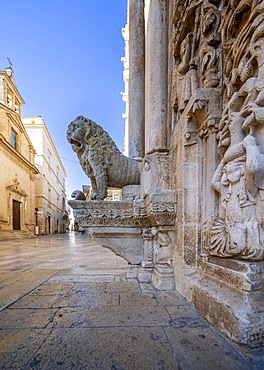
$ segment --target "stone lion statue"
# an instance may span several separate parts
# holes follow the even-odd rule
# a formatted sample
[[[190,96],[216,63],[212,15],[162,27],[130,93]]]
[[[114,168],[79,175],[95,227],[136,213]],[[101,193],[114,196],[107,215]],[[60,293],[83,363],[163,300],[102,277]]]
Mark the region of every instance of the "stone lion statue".
[[[102,127],[91,120],[79,115],[76,119],[69,124],[67,132],[67,140],[71,145],[73,150],[77,155],[82,168],[86,175],[90,178],[92,189],[91,199],[102,200],[107,197],[107,187],[114,187],[121,188],[126,185],[138,185],[140,182],[140,173],[141,163],[123,155],[109,135]]]

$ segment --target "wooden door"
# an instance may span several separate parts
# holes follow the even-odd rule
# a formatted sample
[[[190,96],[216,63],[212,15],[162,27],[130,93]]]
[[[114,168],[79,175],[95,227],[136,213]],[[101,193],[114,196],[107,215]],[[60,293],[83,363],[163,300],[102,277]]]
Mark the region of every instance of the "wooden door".
[[[21,203],[15,200],[13,200],[13,230],[20,230],[20,205]]]

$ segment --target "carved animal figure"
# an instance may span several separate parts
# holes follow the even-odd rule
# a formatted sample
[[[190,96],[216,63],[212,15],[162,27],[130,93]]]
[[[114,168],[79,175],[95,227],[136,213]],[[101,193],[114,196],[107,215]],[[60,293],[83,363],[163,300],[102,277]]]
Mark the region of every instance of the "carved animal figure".
[[[107,195],[107,187],[113,187],[121,188],[126,185],[136,185],[140,183],[140,171],[141,163],[125,156],[121,153],[114,142],[106,131],[102,127],[91,120],[79,115],[76,119],[69,124],[67,132],[67,139],[72,146],[73,151],[77,154],[80,163],[85,174],[90,178],[92,189],[91,199],[103,200]]]
[[[74,190],[76,191],[72,192],[71,197],[75,199],[76,200],[86,200],[85,194],[82,191],[78,190]]]

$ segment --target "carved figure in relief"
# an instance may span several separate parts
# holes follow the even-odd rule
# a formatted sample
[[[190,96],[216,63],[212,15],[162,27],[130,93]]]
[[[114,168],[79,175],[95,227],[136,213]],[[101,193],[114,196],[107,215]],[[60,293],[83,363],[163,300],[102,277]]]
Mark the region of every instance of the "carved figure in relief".
[[[80,163],[86,175],[90,178],[93,191],[91,195],[91,199],[103,200],[107,195],[107,187],[113,187],[121,188],[126,185],[138,185],[140,182],[140,170],[141,164],[135,160],[125,157],[119,150],[107,132],[93,121],[79,115],[68,127],[67,134],[67,139],[78,156]]]
[[[204,38],[205,46],[202,52],[201,65],[201,72],[203,79],[202,85],[206,88],[217,87],[220,81],[220,60],[218,54],[217,48],[221,41],[221,15],[217,7],[211,4],[204,7],[204,15],[202,32]]]
[[[228,109],[224,113],[224,117],[220,124],[220,140],[219,144],[223,153],[223,147],[227,147],[222,160],[217,169],[212,180],[215,190],[219,192],[221,196],[221,201],[224,211],[223,217],[215,221],[211,233],[211,237],[210,254],[224,257],[238,257],[244,259],[258,260],[264,258],[264,235],[262,222],[261,209],[262,205],[259,206],[261,189],[264,188],[264,155],[257,144],[256,133],[257,120],[252,118],[252,97],[256,98],[255,89],[256,78],[247,80],[246,84],[237,92],[233,96],[228,105]]]
[[[224,220],[217,219],[211,231],[211,240],[210,251],[212,255],[216,255],[224,257],[231,257],[239,256],[244,259],[260,259],[264,254],[262,232],[261,226],[256,216],[256,201],[253,195],[249,190],[247,184],[247,179],[246,152],[242,128],[243,118],[233,113],[229,126],[231,138],[231,143],[216,171],[212,181],[213,186],[221,195],[221,202],[225,212],[224,216]]]
[[[160,232],[156,227],[152,227],[151,232],[154,238],[154,262],[158,264],[163,265],[171,266],[172,264],[172,242],[170,237],[167,232]]]
[[[232,86],[229,90],[233,94],[227,95],[229,101],[226,105],[219,127],[219,152],[224,156],[214,175],[212,183],[214,187],[221,195],[222,213],[220,209],[219,219],[215,221],[211,233],[210,254],[225,257],[233,257],[251,260],[260,260],[264,258],[264,28],[263,24],[264,18],[263,13],[264,1],[251,12],[247,12],[248,20],[244,28],[238,36],[237,41],[232,47],[234,51],[233,55],[229,52],[230,57],[227,70],[227,75]],[[252,33],[249,40],[245,35],[249,36],[249,28]],[[240,7],[240,13],[244,8]]]
[[[196,66],[196,62],[195,58],[192,58],[193,50],[193,33],[190,32],[182,42],[180,50],[180,56],[181,60],[178,66],[177,80],[177,94],[178,108],[181,113],[187,104],[191,97],[193,92],[198,86],[198,82]]]

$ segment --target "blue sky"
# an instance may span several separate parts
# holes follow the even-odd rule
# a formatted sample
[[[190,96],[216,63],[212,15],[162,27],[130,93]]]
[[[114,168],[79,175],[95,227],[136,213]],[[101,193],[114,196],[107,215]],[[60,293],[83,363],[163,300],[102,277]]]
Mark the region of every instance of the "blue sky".
[[[0,32],[1,36],[0,69],[5,70],[9,63],[6,57],[10,57],[15,75],[17,87],[25,102],[22,109],[23,116],[43,116],[60,157],[69,159],[61,159],[67,172],[66,186],[69,194],[76,189],[81,189],[81,185],[89,183],[78,162],[77,156],[72,150],[66,139],[66,132],[68,124],[78,115],[86,116],[104,127],[108,131],[122,152],[124,132],[124,121],[121,114],[125,111],[125,106],[120,93],[124,91],[123,72],[123,65],[120,60],[124,55],[124,42],[121,31],[126,23],[126,16],[127,0],[122,0],[21,0],[10,0],[1,2],[1,13]]]

